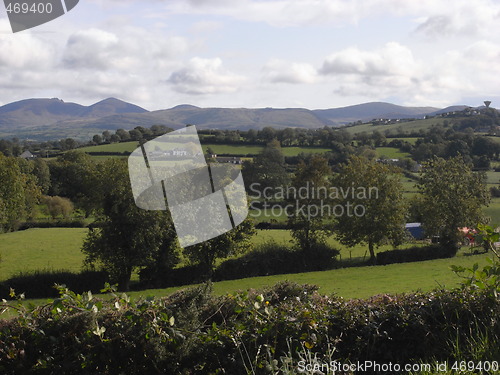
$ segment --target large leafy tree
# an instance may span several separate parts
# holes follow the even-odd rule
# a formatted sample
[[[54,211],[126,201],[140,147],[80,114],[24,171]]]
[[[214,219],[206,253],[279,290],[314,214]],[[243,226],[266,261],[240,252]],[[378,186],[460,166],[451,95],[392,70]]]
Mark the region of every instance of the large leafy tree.
[[[251,238],[254,233],[254,227],[252,219],[245,219],[247,212],[247,200],[246,195],[241,193],[240,189],[231,184],[235,177],[240,173],[239,169],[234,167],[215,163],[211,165],[211,170],[213,178],[213,182],[217,189],[222,186],[225,197],[231,204],[231,208],[225,207],[220,207],[218,204],[210,205],[210,218],[203,216],[211,222],[201,224],[197,231],[201,234],[206,227],[219,228],[224,227],[223,218],[230,214],[236,226],[230,230],[216,237],[185,248],[183,252],[191,262],[200,265],[204,276],[208,279],[211,278],[215,265],[216,259],[238,254],[248,251],[252,246]],[[191,222],[195,223],[201,220],[199,213],[194,211],[185,215],[192,215]],[[192,187],[196,190],[196,185]]]
[[[97,166],[96,188],[100,193],[100,199],[99,204],[102,208],[99,214],[98,222],[90,229],[82,249],[86,257],[86,262],[92,265],[101,265],[110,275],[113,282],[117,282],[121,290],[128,290],[131,276],[134,270],[141,267],[153,266],[157,272],[161,269],[166,271],[174,266],[177,260],[176,254],[177,244],[175,231],[168,212],[160,211],[148,211],[138,208],[135,204],[128,175],[128,171],[126,163],[120,160],[111,159]]]
[[[427,162],[423,163],[419,182],[417,186],[420,194],[419,199],[419,205],[424,229],[429,236],[439,236],[443,244],[457,251],[457,245],[461,238],[458,228],[474,226],[486,220],[482,212],[482,207],[489,204],[490,196],[486,184],[486,177],[484,173],[474,172],[464,161],[462,157],[456,157],[447,160],[435,157]]]
[[[247,219],[234,229],[214,238],[188,247],[184,249],[184,253],[190,261],[201,266],[205,278],[210,279],[213,273],[216,259],[226,257],[243,253],[251,249],[252,245],[251,238],[254,233],[254,227],[252,221]]]
[[[339,190],[335,201],[336,215],[335,233],[340,242],[348,246],[354,246],[361,243],[367,243],[372,263],[376,263],[375,248],[388,240],[397,246],[403,239],[406,211],[406,207],[402,194],[402,186],[399,175],[395,169],[388,165],[361,157],[351,156],[348,162],[334,178],[334,187]]]
[[[48,194],[50,187],[51,182],[50,177],[50,171],[49,167],[47,163],[43,158],[37,158],[33,161],[34,165],[32,174],[37,178],[37,184],[40,188],[43,194]]]
[[[332,171],[328,164],[326,159],[318,155],[314,155],[305,161],[301,161],[298,166],[291,185],[292,191],[297,194],[291,194],[287,193],[287,197],[289,209],[287,213],[289,217],[288,221],[292,232],[292,236],[303,251],[310,251],[316,245],[324,242],[331,229],[331,217],[329,190],[331,183]]]
[[[278,140],[275,139],[268,143],[261,154],[257,155],[253,162],[245,162],[243,166],[243,172],[246,185],[249,186],[253,183],[259,183],[258,188],[263,189],[267,187],[277,187],[286,185],[289,181],[289,177],[286,168],[284,156],[280,144]]]
[[[65,153],[49,164],[51,181],[49,192],[51,196],[60,196],[68,198],[75,203],[76,207],[84,211],[87,218],[93,211],[99,208],[100,197],[101,191],[97,188],[99,184],[96,173],[97,163],[86,153],[75,151],[70,151]]]
[[[5,231],[12,230],[20,219],[27,217],[32,216],[33,210],[40,198],[41,194],[40,189],[35,182],[35,177],[29,174],[29,163],[24,164],[24,160],[11,157],[7,157],[0,153],[0,231]]]

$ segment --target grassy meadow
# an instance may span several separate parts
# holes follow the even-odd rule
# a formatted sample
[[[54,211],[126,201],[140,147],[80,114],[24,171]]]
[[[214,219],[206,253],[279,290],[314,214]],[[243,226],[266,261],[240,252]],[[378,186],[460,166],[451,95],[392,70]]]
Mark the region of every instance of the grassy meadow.
[[[81,271],[84,255],[80,250],[87,231],[85,228],[53,228],[43,229],[35,228],[24,231],[0,234],[0,281],[7,279],[20,272],[26,272],[45,269],[58,270],[62,269],[77,272]]]
[[[471,255],[466,247],[454,258],[384,266],[358,267],[350,267],[326,271],[272,276],[218,282],[213,284],[215,293],[220,294],[267,285],[271,285],[280,280],[289,280],[301,283],[317,284],[321,287],[320,291],[325,294],[335,293],[345,298],[362,298],[381,293],[399,293],[420,290],[430,290],[438,287],[449,288],[457,285],[459,278],[450,271],[449,266],[454,265],[471,266],[474,262],[484,263],[486,255]],[[50,229],[31,229],[26,231],[10,233],[0,235],[2,261],[0,265],[0,281],[8,278],[17,273],[44,269],[81,271],[84,257],[80,250],[87,229],[61,228]],[[328,242],[340,251],[339,259],[346,262],[367,259],[367,246],[361,245],[350,248],[341,245],[331,238]],[[289,243],[292,239],[289,230],[259,230],[252,241],[256,244],[272,241],[279,243]],[[166,288],[168,289],[132,292],[131,295],[165,295],[178,288]],[[380,247],[378,251],[390,250],[390,245]]]
[[[426,291],[436,288],[451,288],[457,286],[460,279],[449,270],[451,265],[471,266],[475,261],[484,264],[487,255],[471,255],[468,249],[464,248],[455,258],[384,266],[358,267],[349,267],[326,271],[260,277],[214,283],[214,293],[223,294],[246,289],[272,285],[281,280],[287,280],[318,285],[322,294],[334,293],[345,298],[363,298],[382,293],[401,293],[419,290]],[[0,282],[22,272],[29,272],[39,270],[66,270],[77,273],[82,270],[84,256],[80,250],[87,232],[86,228],[52,228],[50,229],[33,229],[12,233],[0,234]],[[330,237],[328,241],[331,246],[340,250],[339,260],[348,266],[351,261],[355,263],[368,258],[367,246],[359,245],[349,249]],[[202,145],[204,151],[209,147],[217,154],[248,155],[261,153],[264,146],[252,145],[228,145],[207,143]],[[290,232],[285,230],[258,230],[252,241],[257,245],[265,242],[290,243],[292,239]],[[350,131],[356,129],[385,130],[391,127],[415,130],[426,128],[436,123],[437,119],[428,119],[399,124],[378,126],[362,125],[346,129]],[[84,152],[131,152],[138,146],[138,142],[127,142],[80,148]],[[284,156],[295,156],[301,153],[320,153],[329,152],[328,148],[310,147],[283,147]],[[500,198],[494,198],[484,212],[491,217],[492,224],[500,224]],[[395,148],[381,147],[376,149],[377,157],[396,158],[405,158],[410,156]],[[416,193],[415,181],[405,176],[401,176],[405,197],[410,197]],[[166,295],[179,288],[131,292],[130,295]],[[278,218],[270,212],[263,211],[259,217],[254,218],[257,222],[275,219],[282,222],[287,219],[284,213]],[[488,171],[488,186],[498,186],[500,179],[500,172]],[[92,157],[98,160],[115,156],[100,155]],[[379,247],[378,251],[391,250],[391,245]],[[404,140],[415,143],[418,138],[404,138]],[[41,210],[36,217],[46,217]],[[138,280],[138,275],[134,273],[132,281]],[[43,300],[34,300],[36,304]],[[415,246],[409,244],[402,247]],[[181,264],[187,263],[182,259]]]
[[[401,152],[399,149],[391,147],[380,147],[376,148],[376,153],[378,158],[395,159],[399,159],[410,158],[410,154],[405,152]]]
[[[78,148],[78,151],[85,152],[120,152],[118,153],[127,152],[131,152],[135,150],[139,145],[139,143],[135,141],[130,142],[114,143],[101,145]]]
[[[442,124],[445,119],[439,118],[429,118],[431,119],[426,119],[411,121],[407,121],[398,123],[383,125],[374,125],[370,123],[346,127],[345,130],[350,133],[353,134],[365,132],[371,133],[375,131],[383,132],[387,130],[392,131],[398,131],[400,130],[409,132],[414,131],[425,130],[431,128],[433,125]],[[460,117],[455,120],[459,121]]]
[[[226,144],[202,143],[201,145],[204,151],[209,147],[213,150],[215,154],[244,155],[255,155],[261,153],[265,146],[255,145],[234,145]],[[78,148],[77,150],[82,152],[103,153],[115,153],[132,152],[139,146],[138,142],[133,141],[129,142],[107,144]],[[327,148],[315,147],[284,147],[282,148],[284,156],[296,156],[301,153],[323,153],[331,151]],[[109,158],[110,156],[103,155],[102,158]]]

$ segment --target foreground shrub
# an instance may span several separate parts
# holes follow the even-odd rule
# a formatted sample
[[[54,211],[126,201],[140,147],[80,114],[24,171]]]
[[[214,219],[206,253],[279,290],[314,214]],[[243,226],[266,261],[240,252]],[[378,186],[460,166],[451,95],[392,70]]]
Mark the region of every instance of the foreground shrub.
[[[89,290],[93,292],[99,292],[107,280],[107,276],[105,272],[91,271],[86,271],[79,273],[75,273],[67,271],[46,270],[39,271],[20,273],[3,282],[0,283],[0,298],[9,298],[11,288],[15,290],[19,293],[23,293],[28,298],[39,298],[56,297],[60,294],[54,287],[55,284],[63,284],[77,293],[82,293]]]
[[[416,363],[430,361],[476,360],[487,361],[498,359],[500,331],[500,299],[469,289],[393,296],[381,295],[365,300],[345,301],[341,298],[320,296],[314,286],[282,282],[272,287],[219,297],[211,296],[209,285],[180,291],[166,298],[149,298],[133,301],[127,295],[116,296],[106,302],[97,300],[90,294],[77,295],[61,287],[61,296],[48,305],[21,312],[19,317],[10,321],[0,321],[0,372],[8,374],[147,374],[275,374],[287,366],[297,373],[296,365],[301,356],[328,357],[345,363],[375,359],[378,363]],[[480,351],[474,344],[480,337],[487,337]]]

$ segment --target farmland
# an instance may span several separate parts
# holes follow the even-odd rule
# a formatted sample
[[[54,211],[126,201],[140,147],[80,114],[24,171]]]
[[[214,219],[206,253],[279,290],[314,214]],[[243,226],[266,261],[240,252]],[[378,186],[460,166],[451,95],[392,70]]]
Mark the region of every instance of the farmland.
[[[438,287],[449,288],[455,287],[460,279],[449,270],[450,265],[471,266],[474,262],[485,263],[486,255],[476,255],[470,256],[467,248],[463,248],[457,257],[449,259],[441,259],[423,262],[366,267],[351,267],[326,271],[259,277],[213,283],[215,293],[222,294],[273,284],[280,280],[290,280],[299,283],[319,284],[321,293],[328,294],[334,293],[345,298],[362,298],[381,293],[400,293],[420,290],[427,291]],[[74,229],[56,228],[54,229],[36,229],[0,235],[2,244],[0,270],[1,279],[5,280],[17,273],[44,269],[81,271],[84,255],[79,251],[87,229]],[[272,241],[279,243],[289,243],[291,239],[290,232],[283,230],[259,230],[252,241],[256,244]],[[345,248],[330,238],[329,243],[341,251],[340,259],[347,261],[366,258],[366,246],[359,245],[352,248]],[[163,296],[179,288],[169,288],[165,289],[131,292],[131,295],[151,295]],[[380,251],[389,250],[390,246],[381,246]]]
[[[434,125],[443,124],[444,118],[430,118],[428,119],[419,120],[411,121],[404,121],[396,123],[384,125],[375,125],[368,123],[347,127],[345,129],[348,133],[355,134],[365,132],[371,133],[375,131],[381,131],[379,132],[390,131],[405,131],[410,132],[422,130],[427,130]],[[460,120],[458,117],[456,121]]]
[[[232,155],[238,155],[242,156],[247,155],[255,155],[261,153],[265,146],[255,145],[237,145],[206,143],[202,143],[202,147],[205,152],[210,147],[215,154]],[[107,144],[79,148],[78,151],[96,153],[129,153],[135,150],[138,146],[138,142],[127,142]],[[331,150],[327,148],[315,147],[283,147],[283,152],[284,156],[296,156],[301,153],[309,154],[320,153],[324,153]],[[101,156],[105,158],[109,158],[109,156]],[[99,157],[99,155],[95,155],[92,157]]]
[[[411,154],[403,152],[402,152],[396,148],[388,147],[380,147],[376,148],[377,157],[379,158],[394,159],[398,159],[409,158]]]
[[[35,228],[29,230],[17,232],[1,234],[0,239],[1,243],[0,252],[2,259],[0,263],[0,280],[4,280],[20,272],[27,272],[39,270],[50,269],[56,270],[63,269],[75,272],[80,271],[84,257],[80,249],[87,230],[83,228],[61,228],[39,229]]]

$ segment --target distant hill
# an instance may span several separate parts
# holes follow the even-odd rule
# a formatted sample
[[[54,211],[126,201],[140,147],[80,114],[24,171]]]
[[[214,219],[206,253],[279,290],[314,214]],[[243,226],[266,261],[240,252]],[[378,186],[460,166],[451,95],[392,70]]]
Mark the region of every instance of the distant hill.
[[[459,112],[464,110],[469,107],[464,105],[461,105],[457,106],[450,106],[436,111],[428,114],[431,116],[433,116],[445,113],[454,112]],[[477,108],[481,108],[483,107],[479,107]]]
[[[104,100],[85,108],[81,115],[83,117],[102,117],[109,116],[115,114],[146,113],[148,111],[138,106],[119,100],[115,98],[109,98]]]
[[[360,104],[346,107],[314,111],[317,116],[327,121],[329,121],[335,124],[344,124],[348,122],[354,122],[359,120],[364,121],[368,121],[376,118],[393,119],[421,118],[430,113],[439,110],[438,108],[430,107],[406,107],[383,102],[372,102],[370,103]]]
[[[279,128],[292,127],[311,129],[327,126],[339,126],[361,120],[365,122],[375,118],[398,119],[423,118],[427,115],[462,109],[466,106],[458,106],[442,109],[431,107],[407,107],[381,102],[374,102],[339,108],[312,110],[300,108],[277,109],[273,108],[202,108],[186,104],[179,105],[173,108],[149,112],[143,108],[114,98],[109,98],[89,106],[65,102],[59,99],[28,99],[5,105],[0,108],[0,137],[16,137],[30,139],[54,139],[72,137],[87,140],[89,135],[108,130],[115,130],[121,128],[129,130],[137,126],[165,125],[176,129],[189,124],[194,124],[201,128],[236,129],[260,129],[267,126]]]
[[[147,112],[144,108],[113,98],[109,98],[87,107],[76,103],[67,103],[60,99],[54,98],[52,99],[28,99],[8,104],[0,107],[0,131],[26,129],[41,126],[53,125],[62,122],[82,119],[86,121],[116,114],[131,113],[143,113]]]
[[[85,107],[81,105],[73,103],[66,103],[59,99],[30,99],[8,104],[0,107],[0,131],[18,128],[27,128],[40,125],[46,125],[74,118],[80,116]]]
[[[201,128],[239,129],[246,130],[251,128],[258,129],[268,126],[279,128],[287,127],[316,128],[331,124],[315,115],[314,111],[303,109],[275,109],[271,108],[257,109],[253,109],[239,108],[235,109],[223,108],[200,108],[192,106],[180,106],[170,109],[151,112],[145,117],[154,118],[161,123],[175,128],[183,126],[187,124],[194,124]]]

